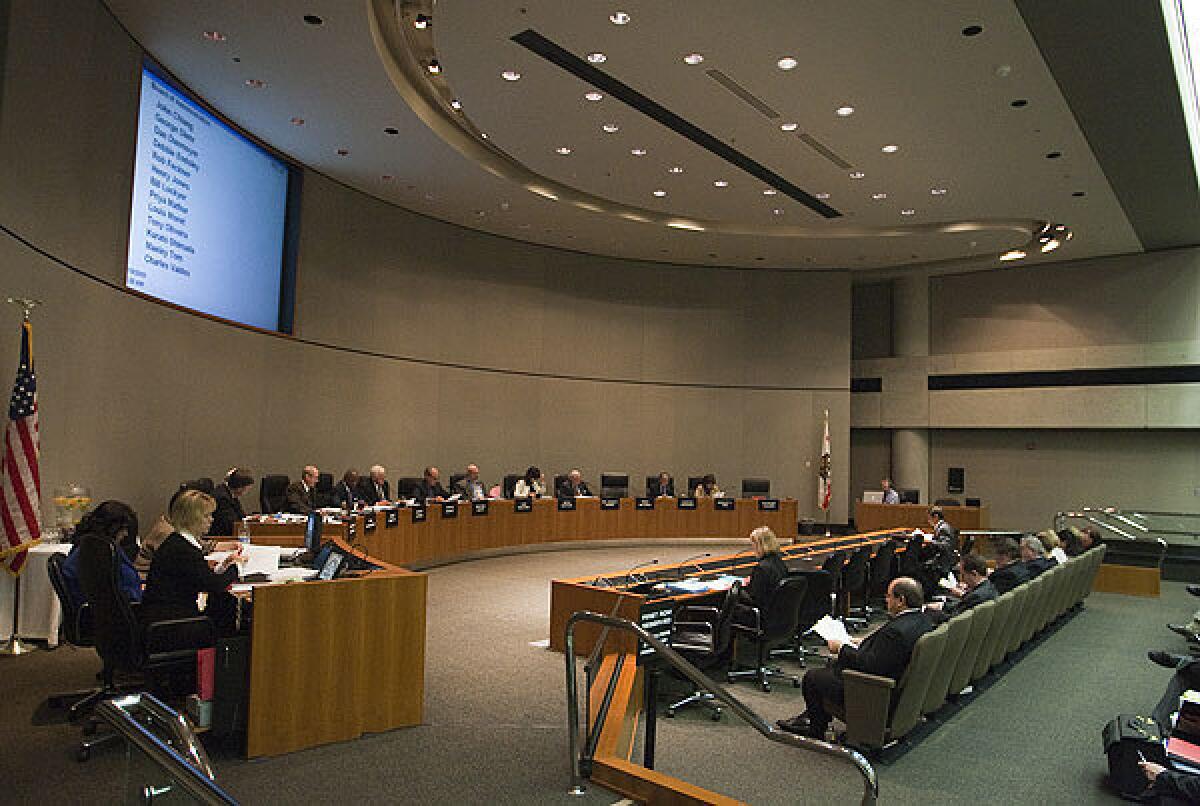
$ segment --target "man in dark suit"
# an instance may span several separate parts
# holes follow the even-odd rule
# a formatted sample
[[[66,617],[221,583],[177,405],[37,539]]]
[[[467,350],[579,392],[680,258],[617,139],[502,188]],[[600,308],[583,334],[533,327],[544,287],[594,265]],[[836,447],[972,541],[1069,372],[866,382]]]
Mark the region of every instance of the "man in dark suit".
[[[416,487],[413,496],[419,503],[426,500],[441,500],[448,497],[446,490],[440,483],[440,472],[437,467],[432,466],[425,468],[422,481]]]
[[[1022,538],[1019,551],[1022,563],[1027,570],[1031,579],[1058,564],[1054,558],[1046,556],[1044,546],[1038,537],[1030,535]]]
[[[1030,572],[1020,560],[1020,548],[1016,540],[1012,538],[1005,538],[996,549],[996,568],[989,577],[998,594],[1002,595],[1012,590],[1030,579]]]
[[[304,467],[300,480],[290,483],[286,489],[285,511],[290,513],[307,514],[316,509],[315,486],[319,476],[318,467],[311,465]]]
[[[889,584],[885,600],[891,619],[857,646],[832,640],[826,643],[836,659],[831,666],[807,670],[802,682],[802,688],[807,708],[804,714],[777,723],[783,730],[823,740],[831,718],[826,705],[844,708],[843,670],[853,670],[898,680],[904,673],[918,639],[933,628],[930,618],[922,609],[924,598],[920,583],[909,577],[898,577]]]
[[[223,482],[215,487],[213,495],[216,506],[208,536],[233,536],[237,527],[245,517],[239,498],[254,484],[254,478],[245,470],[235,467],[227,473]]]
[[[926,609],[935,624],[940,624],[984,602],[997,598],[997,590],[988,578],[986,562],[978,555],[971,554],[963,557],[960,563],[960,579],[962,586],[962,593],[957,602],[943,606],[939,603],[930,603]]]
[[[587,484],[582,479],[581,472],[577,469],[572,469],[559,486],[556,492],[558,498],[571,498],[581,496],[591,496],[592,494]]]
[[[479,468],[476,464],[472,463],[467,465],[465,469],[466,473],[465,477],[459,480],[454,486],[453,492],[461,496],[462,500],[467,501],[483,500],[488,498],[488,489],[486,485],[480,478]]]
[[[390,485],[386,478],[386,469],[379,464],[371,467],[368,477],[359,481],[359,497],[369,506],[373,506],[391,501],[390,490]]]
[[[361,502],[360,489],[360,477],[356,470],[347,468],[342,479],[335,488],[335,496],[339,507],[345,510],[353,510]]]
[[[647,497],[674,497],[675,495],[672,476],[665,472],[659,474],[657,481],[649,485],[647,491]]]

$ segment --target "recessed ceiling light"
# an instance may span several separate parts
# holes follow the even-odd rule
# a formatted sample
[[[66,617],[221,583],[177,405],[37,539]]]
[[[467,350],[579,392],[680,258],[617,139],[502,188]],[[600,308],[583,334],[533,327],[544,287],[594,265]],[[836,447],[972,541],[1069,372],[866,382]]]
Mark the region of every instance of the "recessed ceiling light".
[[[690,65],[698,65],[704,61],[704,55],[694,52],[688,54],[683,57],[684,62]]]
[[[428,28],[432,23],[431,16],[421,13],[415,16],[413,24],[416,29],[422,30]]]
[[[675,165],[677,166],[672,166],[667,169],[668,172],[674,174],[680,174],[685,170],[681,166]]]
[[[323,20],[320,16],[309,14],[303,16],[304,22],[310,25],[319,26],[323,24]]]
[[[518,81],[521,77],[521,73],[514,70],[506,70],[501,73],[502,78],[507,81]]]
[[[797,60],[792,57],[783,57],[778,60],[777,63],[778,68],[782,70],[793,70],[798,64]]]
[[[291,125],[300,126],[304,125],[305,121],[302,117],[292,117],[290,120]]]
[[[872,194],[872,199],[877,200],[883,200],[887,198],[887,194],[883,192],[877,192]]]
[[[661,189],[657,189],[651,192],[653,196],[660,197],[664,197],[667,195],[667,191]]]
[[[781,124],[780,125],[780,129],[785,132],[790,132],[794,131],[798,128],[798,124],[794,122],[786,122]]]
[[[899,150],[899,146],[893,144],[884,145],[880,150],[884,153],[895,153]]]
[[[340,148],[336,150],[336,155],[344,157],[349,155],[349,150],[344,148]]]
[[[647,154],[647,150],[643,148],[633,148],[630,153],[634,156],[644,156]]]
[[[724,188],[729,186],[729,182],[725,180],[715,180],[713,183],[714,186],[718,188]]]
[[[865,177],[865,173],[861,171],[854,171],[849,174],[849,178],[857,180]]]
[[[855,110],[854,107],[848,105],[840,107],[835,111],[838,116],[847,117],[853,114]]]
[[[962,31],[962,35],[968,37],[972,37],[982,33],[983,29],[982,26],[976,24],[965,27]]]
[[[384,127],[384,132],[389,135],[399,135],[399,130],[394,127]]]
[[[462,109],[462,105],[460,101],[456,99],[452,99],[450,102],[450,106],[457,111]]]
[[[226,36],[220,32],[215,30],[210,30],[208,31],[204,31],[202,35],[206,40],[214,42],[226,42]]]
[[[762,195],[771,196],[775,195],[779,192],[773,188],[767,188],[762,191]]]
[[[614,123],[607,123],[602,125],[603,131],[610,133],[614,133],[619,131],[619,126]]]
[[[265,88],[266,82],[262,80],[253,78],[245,80],[245,86],[255,89],[260,89]]]
[[[774,215],[779,216],[783,215],[785,211],[781,208],[774,208],[773,211],[772,211]]]
[[[597,91],[590,91],[585,93],[584,97],[587,101],[594,102],[600,101],[604,98],[603,94]]]
[[[1013,249],[999,256],[999,260],[1004,261],[1009,261],[1018,260],[1026,257],[1026,253],[1024,251],[1017,249]]]
[[[572,153],[572,149],[568,147],[562,146],[555,149],[556,153],[560,155],[568,155]]]
[[[947,189],[943,187],[935,187],[930,189],[931,195],[938,196],[944,195],[947,193]]]
[[[596,64],[605,63],[607,56],[601,52],[592,52],[587,55],[586,58],[589,63]]]
[[[915,214],[915,209],[907,208],[900,211],[901,215],[907,216],[911,216]]]
[[[823,193],[816,193],[815,196],[818,200],[827,200],[831,197],[829,193],[821,192]]]
[[[439,62],[435,59],[429,62],[427,66],[427,70],[432,74],[439,74],[441,70]]]
[[[615,25],[623,25],[628,24],[631,20],[630,15],[624,11],[617,11],[612,14],[609,17],[610,22]]]

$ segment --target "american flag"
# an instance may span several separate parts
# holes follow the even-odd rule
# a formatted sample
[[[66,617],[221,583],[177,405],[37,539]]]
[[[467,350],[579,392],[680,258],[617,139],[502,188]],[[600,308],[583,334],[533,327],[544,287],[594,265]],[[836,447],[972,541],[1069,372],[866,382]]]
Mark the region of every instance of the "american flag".
[[[3,542],[0,546],[0,560],[12,575],[19,575],[25,564],[29,548],[39,541],[41,534],[38,421],[35,377],[31,351],[31,323],[26,319],[22,325],[22,334],[19,365],[13,389],[5,431],[3,463],[0,467],[0,524],[3,528]]]

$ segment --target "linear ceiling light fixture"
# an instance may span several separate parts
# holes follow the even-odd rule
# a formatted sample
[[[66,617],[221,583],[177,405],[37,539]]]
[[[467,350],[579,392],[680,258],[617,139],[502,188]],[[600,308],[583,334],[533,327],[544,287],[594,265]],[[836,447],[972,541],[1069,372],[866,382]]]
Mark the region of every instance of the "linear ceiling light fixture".
[[[619,100],[694,143],[828,219],[842,217],[840,212],[819,200],[752,158],[735,149],[607,73],[571,53],[532,29],[527,29],[511,37],[513,41],[593,86],[611,97]]]
[[[1185,119],[1197,180],[1200,184],[1200,65],[1195,60],[1200,54],[1200,4],[1186,0],[1161,0],[1162,11],[1175,70],[1183,114]]]

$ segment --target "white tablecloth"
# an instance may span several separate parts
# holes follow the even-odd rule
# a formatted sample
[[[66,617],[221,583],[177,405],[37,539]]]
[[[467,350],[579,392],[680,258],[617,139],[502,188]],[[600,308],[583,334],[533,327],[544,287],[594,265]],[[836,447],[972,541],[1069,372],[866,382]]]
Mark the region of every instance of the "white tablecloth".
[[[61,609],[48,576],[47,562],[50,555],[56,553],[68,553],[70,544],[43,544],[33,548],[20,579],[20,625],[18,634],[21,638],[46,641],[49,646],[57,646]],[[10,575],[0,570],[0,641],[6,640],[12,635],[15,579]]]

